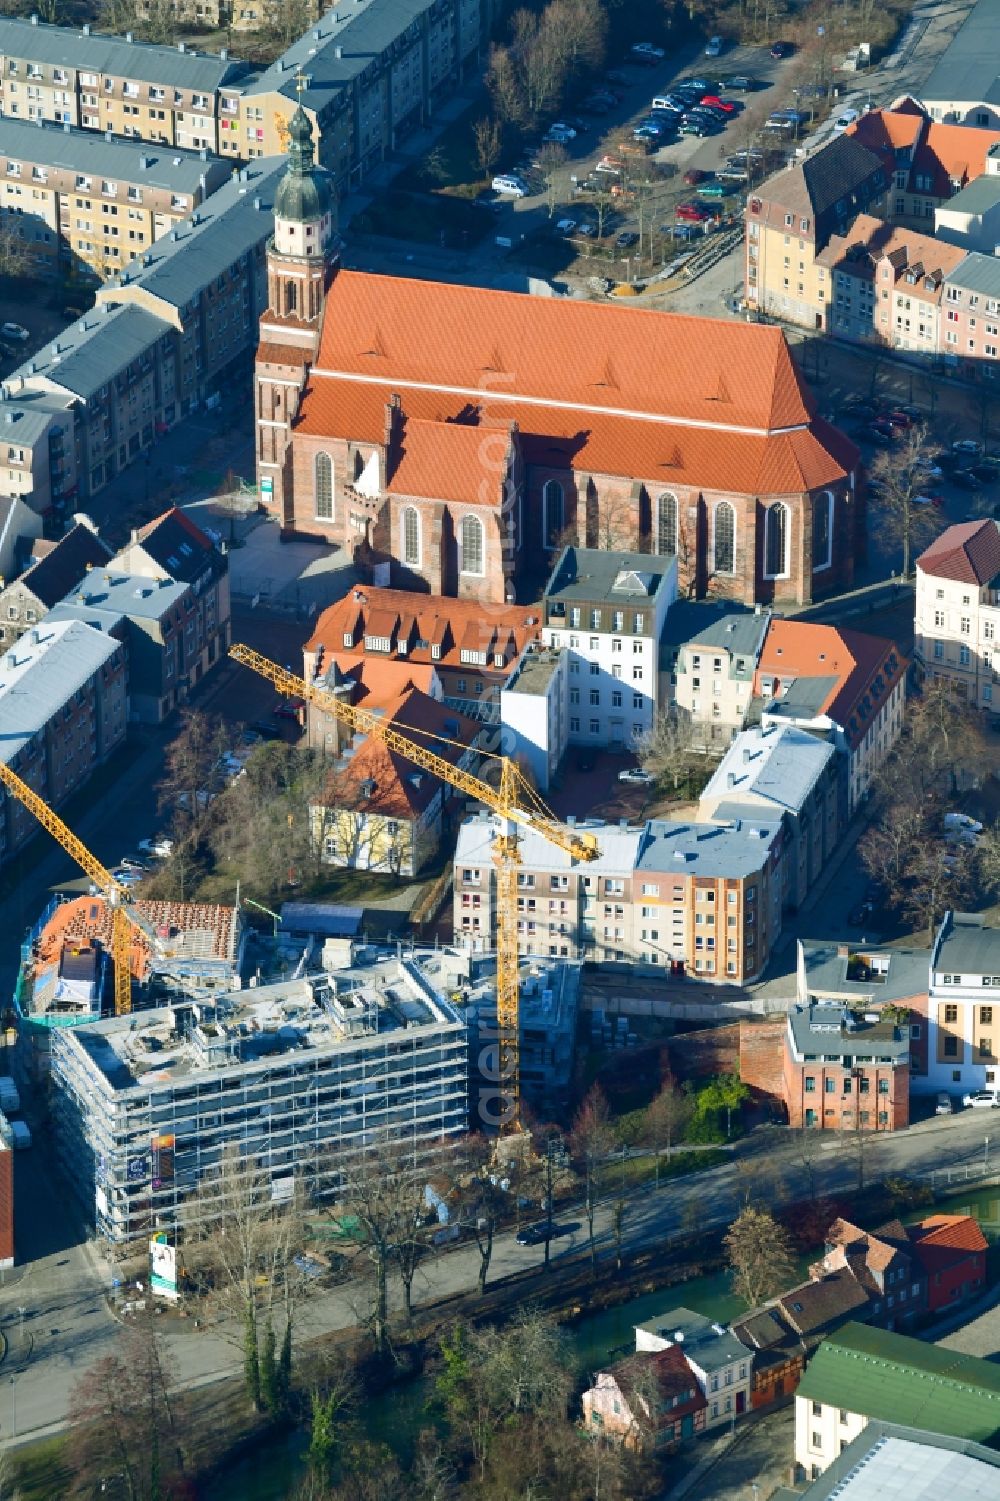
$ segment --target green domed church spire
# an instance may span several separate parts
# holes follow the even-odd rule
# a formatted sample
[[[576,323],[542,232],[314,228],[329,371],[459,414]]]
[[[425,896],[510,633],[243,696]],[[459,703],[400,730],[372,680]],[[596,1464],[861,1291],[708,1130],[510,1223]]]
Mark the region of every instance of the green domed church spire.
[[[289,123],[288,165],[276,191],[274,206],[275,218],[302,223],[321,219],[331,211],[333,196],[329,174],[325,169],[314,165],[314,152],[311,122],[302,107],[301,96],[307,80],[300,72],[295,79],[300,101]]]

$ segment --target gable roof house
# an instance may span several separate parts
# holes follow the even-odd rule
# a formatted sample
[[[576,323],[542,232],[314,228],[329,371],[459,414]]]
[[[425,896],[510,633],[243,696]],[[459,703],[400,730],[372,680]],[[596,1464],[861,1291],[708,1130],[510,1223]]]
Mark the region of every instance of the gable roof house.
[[[993,707],[995,675],[1000,665],[994,650],[1000,626],[1000,526],[990,518],[956,524],[946,528],[916,560],[916,583],[914,656],[922,673],[951,682],[968,703],[987,712]]]
[[[13,644],[72,589],[82,583],[90,569],[105,565],[112,556],[111,550],[88,524],[78,523],[63,536],[56,545],[0,593],[0,642],[6,647]]]
[[[826,329],[844,339],[860,343],[877,344],[934,357],[941,343],[942,313],[946,279],[957,268],[965,254],[963,249],[912,229],[895,226],[865,213],[842,235],[834,236],[816,261],[828,272],[832,288]]]
[[[673,1346],[647,1355],[632,1355],[596,1375],[592,1386],[581,1395],[585,1429],[595,1437],[611,1438],[633,1449],[671,1450],[705,1429],[708,1403],[681,1348]]]
[[[745,223],[746,297],[748,305],[813,330],[829,326],[829,307],[832,300],[831,283],[826,267],[816,262],[834,236],[844,234],[859,214],[871,212],[883,201],[888,179],[882,158],[848,134],[839,135],[803,161],[791,164],[771,177],[748,195]]]
[[[891,109],[866,111],[849,127],[847,134],[881,157],[885,165],[888,186],[879,218],[924,231],[938,206],[946,204],[987,172],[991,154],[1000,142],[1000,130],[938,122],[912,98],[898,99]]]
[[[636,1353],[662,1351],[673,1348],[682,1352],[709,1404],[706,1419],[706,1428],[726,1424],[750,1409],[751,1362],[746,1345],[730,1331],[687,1308],[677,1307],[636,1327]]]
[[[356,737],[331,770],[323,796],[309,807],[313,837],[325,863],[400,876],[416,875],[437,850],[449,827],[450,809],[459,797],[455,789],[390,747],[374,733]],[[398,697],[377,699],[374,692],[362,706],[408,739],[436,753],[457,769],[472,770],[477,763],[482,728],[451,710],[410,683]]]

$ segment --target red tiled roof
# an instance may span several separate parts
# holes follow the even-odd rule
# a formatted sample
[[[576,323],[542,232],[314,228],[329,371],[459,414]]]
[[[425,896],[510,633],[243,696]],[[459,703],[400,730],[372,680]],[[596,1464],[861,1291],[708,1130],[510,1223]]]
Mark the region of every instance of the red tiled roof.
[[[700,1388],[694,1372],[679,1346],[673,1345],[661,1351],[633,1354],[618,1362],[608,1371],[626,1398],[638,1387],[643,1390],[647,1374],[651,1372],[655,1375],[661,1399],[666,1404],[680,1398],[676,1406],[667,1406],[661,1417],[672,1423],[679,1417],[707,1408],[707,1400]]]
[[[940,301],[943,275],[955,269],[965,256],[965,250],[907,228],[890,224],[871,215],[861,213],[844,236],[831,236],[830,242],[816,258],[818,264],[864,279],[871,279],[872,263],[889,257],[895,269],[894,282],[911,269],[918,271],[919,279],[906,291],[908,295],[936,302]],[[860,245],[867,253],[865,257],[852,256],[848,252]],[[937,281],[933,288],[926,287],[923,280],[933,273]]]
[[[848,629],[774,617],[769,624],[754,680],[754,692],[760,694],[763,679],[835,678],[816,714],[824,714],[848,731],[848,738],[854,742],[863,739],[869,724],[906,671],[907,661],[893,641]]]
[[[902,168],[894,153],[907,147],[911,153],[907,166],[911,188],[916,175],[931,178],[930,195],[942,198],[951,197],[953,181],[961,186],[985,173],[991,148],[1000,142],[1000,132],[983,128],[932,121],[912,100],[900,101],[900,107],[892,110],[872,111],[861,116],[848,130],[856,139],[885,158],[892,173]]]
[[[350,702],[369,708],[399,699],[410,687],[417,688],[430,696],[436,675],[434,665],[422,665],[404,660],[386,660],[380,657],[359,657],[346,652],[328,654],[324,659],[324,671],[335,665],[342,679],[350,679],[357,686]]]
[[[984,1252],[988,1249],[988,1243],[977,1221],[970,1215],[934,1215],[909,1228],[909,1233],[919,1252],[928,1248],[959,1252],[963,1255]]]
[[[807,422],[813,406],[779,328],[605,304],[540,298],[483,288],[340,270],[327,293],[321,345],[313,375],[313,389],[343,386],[343,381],[324,378],[323,371],[364,377],[404,389],[407,382],[479,399],[492,392],[545,401],[557,400],[587,409],[580,419],[596,411],[668,414],[678,419],[767,430]]]
[[[1000,573],[1000,532],[995,521],[985,519],[956,524],[947,528],[916,560],[916,566],[926,574],[955,581],[983,586],[987,584]]]
[[[652,486],[691,485],[709,493],[793,495],[839,481],[857,464],[858,450],[846,436],[821,419],[813,418],[809,427],[764,436],[691,425],[664,424],[633,413],[594,413],[524,402],[500,389],[488,396],[408,388],[402,394],[408,417],[473,427],[481,439],[494,444],[502,424],[517,422],[525,462],[597,474],[636,476]],[[342,433],[361,443],[383,444],[386,406],[395,389],[389,377],[383,386],[324,380],[313,372],[304,394],[296,431],[325,436]]]
[[[304,649],[307,654],[324,653],[322,671],[331,654],[343,663],[353,654],[376,663],[403,662],[496,676],[497,681],[505,680],[515,659],[509,656],[505,668],[494,668],[493,655],[507,646],[513,636],[517,658],[529,642],[538,638],[543,617],[540,606],[496,605],[377,587],[359,586],[322,612]],[[390,653],[365,654],[363,636],[369,621],[376,615],[380,618],[392,616],[393,626],[381,633],[391,640]],[[484,667],[461,662],[460,651],[473,643],[488,656]],[[406,654],[399,653],[398,645],[405,621],[415,623]],[[430,645],[436,642],[441,646],[440,659],[432,659]],[[344,634],[353,636],[354,649],[344,647]]]
[[[438,778],[421,769],[401,754],[389,749],[377,736],[369,736],[358,743],[350,756],[332,773],[323,800],[328,807],[344,807],[397,819],[415,819],[429,804],[441,786]],[[449,709],[417,688],[410,687],[396,700],[385,703],[383,721],[456,766],[481,732],[481,726]],[[374,782],[372,793],[367,793],[363,784]]]
[[[312,354],[307,346],[265,342],[258,345],[255,361],[260,364],[273,364],[297,367],[307,364]]]
[[[395,465],[387,484],[389,493],[457,502],[501,505],[503,499],[503,483],[506,473],[506,433],[452,422],[430,421],[407,416],[404,420]]]
[[[236,909],[214,904],[149,901],[139,899],[134,904],[138,915],[156,930],[163,928],[179,934],[205,932],[211,936],[211,958],[231,961],[235,958],[233,943],[237,930]],[[87,896],[60,903],[39,937],[39,965],[54,962],[65,942],[96,939],[110,952],[113,911],[102,896]],[[150,942],[138,929],[132,928],[131,972],[142,980],[149,972]]]

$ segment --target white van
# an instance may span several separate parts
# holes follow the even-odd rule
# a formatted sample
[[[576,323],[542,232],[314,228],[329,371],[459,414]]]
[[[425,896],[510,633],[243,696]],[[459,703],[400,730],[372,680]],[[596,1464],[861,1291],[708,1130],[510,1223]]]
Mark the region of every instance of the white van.
[[[494,192],[506,194],[518,198],[526,196],[528,192],[528,186],[522,179],[512,175],[498,175],[492,179],[492,188]]]

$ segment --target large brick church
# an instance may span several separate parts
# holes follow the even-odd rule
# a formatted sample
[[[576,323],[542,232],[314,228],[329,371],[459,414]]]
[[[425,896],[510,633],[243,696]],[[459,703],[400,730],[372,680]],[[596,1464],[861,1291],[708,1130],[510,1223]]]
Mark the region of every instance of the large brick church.
[[[290,123],[290,165],[276,196],[274,237],[268,252],[269,306],[262,319],[255,380],[258,482],[261,496],[279,518],[285,535],[327,539],[389,564],[393,586],[500,603],[516,598],[522,578],[538,579],[563,543],[677,554],[682,591],[747,601],[802,602],[849,586],[866,530],[856,448],[819,416],[779,329],[644,310],[624,305],[549,298],[341,270],[333,254],[332,194],[325,172],[313,166],[308,120]]]

